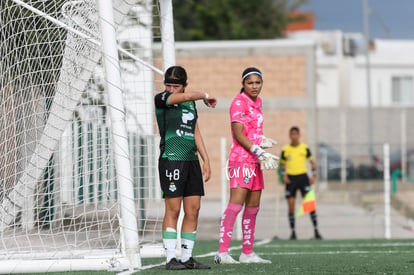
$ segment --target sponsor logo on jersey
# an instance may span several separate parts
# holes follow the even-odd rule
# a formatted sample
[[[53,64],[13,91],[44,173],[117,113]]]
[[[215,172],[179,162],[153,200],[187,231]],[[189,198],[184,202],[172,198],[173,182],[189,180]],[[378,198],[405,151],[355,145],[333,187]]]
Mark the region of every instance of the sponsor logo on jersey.
[[[194,134],[190,132],[182,131],[184,130],[177,129],[176,132],[177,136],[182,137],[182,136],[187,137],[194,137]]]
[[[188,124],[188,122],[194,120],[194,115],[193,113],[185,112],[183,109],[182,117],[182,121],[184,124]]]
[[[184,134],[184,131],[179,129],[177,129],[176,132],[177,136],[181,136],[180,137]]]

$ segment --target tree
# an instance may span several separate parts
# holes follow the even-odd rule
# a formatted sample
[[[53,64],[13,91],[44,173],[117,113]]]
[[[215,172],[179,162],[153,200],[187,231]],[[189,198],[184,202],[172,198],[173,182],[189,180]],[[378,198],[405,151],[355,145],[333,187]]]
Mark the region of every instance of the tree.
[[[293,17],[291,13],[309,0],[262,0],[254,1],[248,0],[244,1],[236,0],[175,0],[173,3],[173,8],[175,35],[176,41],[202,40],[222,40],[245,39],[262,39],[282,37],[288,23],[304,19],[300,16]]]

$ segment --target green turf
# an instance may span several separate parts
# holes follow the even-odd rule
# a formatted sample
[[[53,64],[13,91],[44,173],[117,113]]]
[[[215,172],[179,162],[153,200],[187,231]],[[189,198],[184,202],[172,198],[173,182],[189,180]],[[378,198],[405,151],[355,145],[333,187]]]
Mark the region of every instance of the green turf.
[[[295,241],[275,240],[270,242],[257,245],[253,250],[262,257],[271,260],[273,264],[254,264],[218,265],[213,263],[213,256],[204,256],[217,250],[217,241],[197,241],[194,253],[196,259],[211,266],[211,270],[197,270],[169,271],[165,270],[165,265],[159,265],[164,259],[142,259],[143,266],[157,265],[149,269],[145,269],[135,273],[136,274],[222,274],[298,274],[302,275],[307,274],[414,274],[414,240],[357,240],[331,241],[301,240]],[[57,274],[77,275],[86,274],[115,274],[108,272],[67,272],[65,273],[50,273]],[[230,252],[237,258],[240,253],[240,242],[232,242],[232,247],[238,247]]]

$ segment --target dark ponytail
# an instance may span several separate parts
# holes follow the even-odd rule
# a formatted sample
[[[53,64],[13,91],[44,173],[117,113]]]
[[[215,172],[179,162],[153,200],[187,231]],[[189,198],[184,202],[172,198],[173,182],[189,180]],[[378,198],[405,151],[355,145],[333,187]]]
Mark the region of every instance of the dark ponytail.
[[[165,73],[164,78],[164,84],[168,83],[173,84],[179,84],[186,85],[187,81],[187,75],[186,71],[183,67],[179,66],[170,66]]]

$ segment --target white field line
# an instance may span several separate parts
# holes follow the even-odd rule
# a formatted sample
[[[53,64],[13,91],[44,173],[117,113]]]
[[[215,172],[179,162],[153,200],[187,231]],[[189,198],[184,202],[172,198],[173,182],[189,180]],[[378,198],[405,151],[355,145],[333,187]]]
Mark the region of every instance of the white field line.
[[[412,250],[400,251],[402,250],[395,251],[397,250],[391,250],[383,251],[385,250],[375,251],[370,250],[368,251],[359,250],[345,251],[341,251],[337,250],[339,251],[333,251],[313,252],[277,252],[267,253],[264,255],[274,255],[278,256],[289,255],[289,256],[296,255],[298,256],[303,255],[326,255],[347,254],[404,254],[412,254],[413,252]]]
[[[141,270],[149,269],[152,268],[164,265],[167,263],[164,261],[158,264],[155,264],[143,266]],[[264,240],[258,241],[253,244],[256,246],[262,246],[267,244],[271,242],[273,240],[271,239],[266,239]],[[198,258],[211,257],[218,253],[216,252],[218,251],[213,251],[211,252],[195,256],[196,257]],[[229,248],[229,251],[239,249],[243,248],[242,247],[241,245],[237,246],[233,246]],[[119,273],[117,274],[121,275],[123,274]]]
[[[365,250],[356,250],[348,251],[332,250],[334,251],[310,252],[278,252],[266,253],[266,255],[302,255],[313,254],[324,255],[347,254],[366,254],[373,253],[378,254],[413,253],[412,250],[403,251],[399,250],[398,251],[392,250],[371,251]],[[384,243],[372,244],[334,244],[336,243],[328,244],[318,243],[318,247],[331,248],[346,248],[351,247],[355,248],[360,247],[414,247],[414,242],[394,242],[390,243],[385,241]],[[254,243],[255,246],[264,246],[268,248],[303,248],[311,248],[315,247],[315,244],[274,244],[270,245],[271,239],[266,239]],[[165,261],[161,262],[161,263],[143,266],[141,270],[144,270],[164,265],[167,263]],[[218,251],[214,251],[196,256],[198,258],[211,257],[215,255]],[[229,248],[229,251],[240,249],[243,247],[240,245],[238,246],[233,246]],[[118,275],[127,275],[126,273],[122,274],[118,272]]]
[[[414,242],[394,242],[390,243],[384,242],[385,243],[371,244],[339,244],[331,243],[327,244],[319,243],[318,242],[317,247],[329,248],[333,248],[362,247],[414,247]],[[271,245],[265,245],[266,247],[273,248],[311,248],[315,247],[315,244],[273,244]]]

